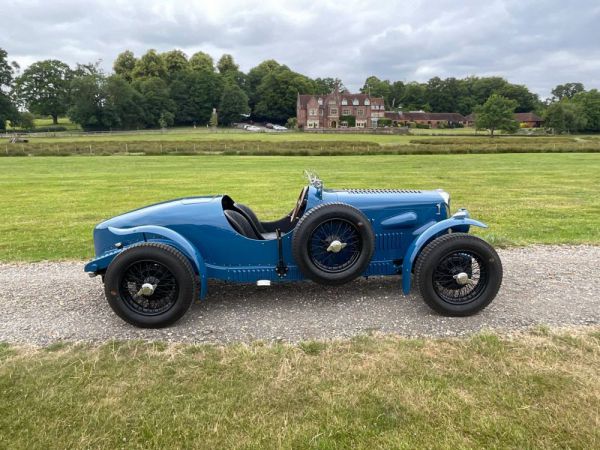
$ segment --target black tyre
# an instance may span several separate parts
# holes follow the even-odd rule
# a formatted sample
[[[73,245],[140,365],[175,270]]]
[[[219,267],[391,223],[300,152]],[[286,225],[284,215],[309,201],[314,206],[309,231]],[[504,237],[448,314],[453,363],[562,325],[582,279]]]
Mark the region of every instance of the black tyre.
[[[143,243],[124,250],[109,265],[105,275],[105,294],[110,306],[116,314],[124,320],[134,325],[146,328],[158,328],[167,326],[175,322],[185,314],[198,294],[198,286],[194,271],[188,259],[176,249],[168,245],[156,243]]]
[[[499,257],[493,247],[483,240],[477,237],[462,233],[451,233],[440,237],[429,243],[422,251],[417,259],[414,272],[416,284],[425,302],[433,309],[439,313],[450,316],[466,316],[474,314],[487,306],[495,297],[501,285],[503,274],[502,265]]]
[[[369,264],[374,250],[374,235],[369,220],[361,211],[347,204],[341,203],[326,203],[312,209],[302,216],[295,229],[292,241],[292,252],[301,272],[308,278],[316,282],[326,285],[339,285],[350,281],[358,277],[365,271]]]

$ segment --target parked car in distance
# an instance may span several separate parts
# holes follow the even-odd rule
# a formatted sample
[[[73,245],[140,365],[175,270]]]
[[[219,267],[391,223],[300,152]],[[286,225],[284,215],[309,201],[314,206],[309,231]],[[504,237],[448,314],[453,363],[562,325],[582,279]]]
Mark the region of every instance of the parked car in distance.
[[[247,131],[254,132],[258,132],[263,131],[262,128],[259,127],[254,125],[248,125],[243,128]]]
[[[285,126],[277,125],[273,125],[272,128],[277,131],[286,131],[288,130]]]
[[[116,216],[97,225],[94,230],[95,258],[84,267],[91,276],[102,275],[107,301],[116,314],[127,322],[143,327],[160,327],[170,325],[182,317],[194,301],[206,297],[209,279],[264,285],[281,282],[307,280],[334,287],[350,282],[361,276],[401,276],[402,293],[407,294],[415,284],[426,304],[439,313],[452,316],[469,316],[486,307],[496,296],[502,282],[502,264],[494,248],[479,237],[468,234],[471,226],[486,227],[483,223],[471,218],[464,208],[450,215],[450,195],[442,190],[386,189],[325,189],[321,180],[314,174],[308,174],[309,182],[302,189],[293,210],[277,221],[260,221],[251,208],[235,201],[226,194],[183,198],[159,203]]]

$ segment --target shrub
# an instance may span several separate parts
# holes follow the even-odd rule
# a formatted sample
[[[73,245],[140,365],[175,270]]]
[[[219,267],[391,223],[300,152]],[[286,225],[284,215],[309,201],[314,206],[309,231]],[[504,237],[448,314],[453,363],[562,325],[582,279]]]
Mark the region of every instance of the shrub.
[[[346,122],[348,127],[355,127],[356,125],[356,117],[352,115],[343,115],[341,116],[340,117],[340,122]]]

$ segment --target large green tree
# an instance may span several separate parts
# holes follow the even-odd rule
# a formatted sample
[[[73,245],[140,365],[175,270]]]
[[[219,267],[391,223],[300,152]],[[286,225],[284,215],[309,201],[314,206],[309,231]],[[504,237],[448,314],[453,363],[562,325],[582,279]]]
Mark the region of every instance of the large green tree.
[[[383,97],[385,104],[386,108],[390,109],[391,91],[392,91],[391,84],[389,80],[381,80],[375,76],[369,76],[365,81],[364,86],[359,90],[363,93],[369,94],[374,97]]]
[[[71,82],[70,96],[70,106],[68,110],[68,115],[71,121],[78,124],[85,130],[100,130],[110,128],[112,124],[110,116],[105,114],[106,95],[105,82],[105,78],[100,74],[89,74],[73,78]]]
[[[45,60],[34,63],[24,70],[23,74],[16,79],[16,92],[18,97],[31,113],[51,116],[54,124],[58,124],[58,117],[66,113],[69,102],[69,89],[72,76],[72,71],[68,65],[58,60]]]
[[[567,132],[578,132],[586,127],[587,122],[582,105],[573,102],[565,98],[565,100],[551,103],[546,110],[544,116],[544,124],[546,128],[551,128],[554,133],[561,134]]]
[[[213,71],[215,70],[214,65],[214,61],[212,57],[208,54],[200,51],[195,53],[190,57],[189,61],[189,65],[192,70],[206,70]]]
[[[134,55],[134,53],[129,50],[126,50],[118,55],[116,59],[113,64],[113,69],[116,74],[122,77],[127,81],[131,82],[133,78],[133,71],[137,62],[137,60]]]
[[[123,129],[133,129],[146,127],[144,105],[144,97],[124,78],[118,75],[113,75],[107,78],[105,87],[106,95],[105,114],[110,118],[110,122],[114,128]]]
[[[230,125],[231,123],[240,121],[244,115],[248,114],[250,110],[248,104],[248,97],[244,91],[234,82],[228,81],[225,84],[222,96],[221,97],[218,111],[220,123],[224,125]]]
[[[314,80],[315,84],[315,94],[325,95],[330,93],[337,89],[341,92],[345,91],[346,89],[341,79],[337,78],[327,77],[325,78],[317,78]]]
[[[5,129],[7,120],[14,121],[18,119],[19,117],[17,109],[9,93],[12,86],[13,77],[15,69],[19,67],[14,63],[9,63],[7,58],[8,56],[6,51],[0,48],[0,131]]]
[[[163,79],[156,77],[146,77],[134,83],[134,87],[142,94],[145,123],[151,127],[163,126],[163,122],[170,126],[173,122],[177,105],[170,97],[170,93],[168,85]]]
[[[557,85],[551,92],[554,99],[559,101],[565,99],[571,99],[577,94],[585,91],[583,83],[578,82],[573,82]]]
[[[222,92],[222,78],[212,70],[205,68],[203,69],[186,71],[179,74],[173,81],[170,86],[170,92],[171,98],[176,106],[175,113],[175,122],[178,124],[203,124],[208,123],[213,108],[217,108]]]
[[[132,72],[133,79],[152,78],[152,77],[156,78],[167,79],[167,68],[164,59],[154,49],[150,49],[138,60],[136,62]]]
[[[581,107],[581,112],[585,119],[586,124],[582,129],[587,131],[596,132],[600,132],[600,92],[596,89],[590,89],[592,90],[577,93],[573,97],[573,102]]]
[[[172,80],[176,76],[180,73],[187,70],[189,68],[189,64],[187,56],[183,51],[175,49],[164,53],[160,55],[164,62],[166,69],[167,73],[167,77]]]
[[[266,75],[278,69],[283,66],[274,60],[265,60],[255,67],[249,70],[246,79],[246,92],[249,98],[249,104],[251,109],[254,110],[256,104],[259,100],[258,95],[258,88]]]
[[[515,132],[518,128],[518,124],[514,117],[514,112],[517,105],[517,101],[509,99],[498,94],[492,94],[483,105],[479,106],[475,110],[475,124],[477,129],[488,129],[492,138],[496,130],[500,130],[508,132]]]
[[[295,117],[296,113],[296,105],[298,93],[312,94],[315,90],[315,86],[312,80],[305,76],[292,71],[283,66],[265,75],[257,90],[257,95],[259,99],[255,106],[254,115],[258,120],[280,123],[285,123],[291,117]]]

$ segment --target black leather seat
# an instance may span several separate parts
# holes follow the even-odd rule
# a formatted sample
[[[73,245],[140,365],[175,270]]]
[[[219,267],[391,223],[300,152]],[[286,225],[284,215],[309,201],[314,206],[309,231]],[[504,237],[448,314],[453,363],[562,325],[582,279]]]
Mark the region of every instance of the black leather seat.
[[[236,208],[251,221],[255,229],[260,233],[266,233],[266,231],[258,218],[251,208],[245,205],[237,203],[234,203],[234,207]]]
[[[228,209],[224,210],[224,214],[235,231],[242,235],[252,239],[260,240],[264,240],[264,237],[258,232],[254,228],[248,219],[238,211]]]

